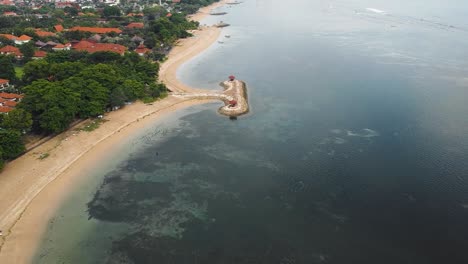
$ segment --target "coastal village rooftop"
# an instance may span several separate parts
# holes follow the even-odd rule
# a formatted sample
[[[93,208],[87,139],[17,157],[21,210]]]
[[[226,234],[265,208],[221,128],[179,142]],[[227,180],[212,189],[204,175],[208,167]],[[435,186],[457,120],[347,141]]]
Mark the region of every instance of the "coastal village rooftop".
[[[77,27],[70,28],[69,31],[78,31],[94,33],[99,34],[106,34],[111,33],[113,32],[119,34],[123,31],[118,28],[109,28],[91,27],[85,27],[75,26]]]

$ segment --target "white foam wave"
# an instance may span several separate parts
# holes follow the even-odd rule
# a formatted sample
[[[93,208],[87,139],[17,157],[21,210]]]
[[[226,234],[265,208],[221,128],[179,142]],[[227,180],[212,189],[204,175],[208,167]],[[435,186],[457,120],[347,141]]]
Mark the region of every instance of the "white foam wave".
[[[353,137],[357,137],[370,138],[375,137],[381,135],[376,131],[368,128],[364,128],[363,130],[362,128],[363,133],[358,133],[348,130],[347,132],[347,136]]]
[[[380,14],[386,14],[386,11],[381,10],[374,8],[366,8],[366,10],[372,12]]]

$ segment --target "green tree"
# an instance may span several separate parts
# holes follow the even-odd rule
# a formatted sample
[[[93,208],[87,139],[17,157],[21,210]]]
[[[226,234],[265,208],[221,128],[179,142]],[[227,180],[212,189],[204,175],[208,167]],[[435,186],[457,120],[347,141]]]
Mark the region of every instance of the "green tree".
[[[124,91],[122,87],[116,87],[111,93],[110,97],[110,101],[111,107],[123,106],[127,98]]]
[[[119,16],[121,15],[121,10],[116,6],[105,6],[103,10],[103,13],[104,17]]]
[[[24,60],[27,61],[31,60],[32,56],[33,57],[35,50],[34,44],[31,41],[20,46],[20,48],[19,48],[22,53],[24,57]]]
[[[0,55],[0,78],[7,79],[13,82],[14,81],[17,79],[14,67],[13,60],[12,56],[10,56]]]
[[[22,141],[20,132],[12,130],[0,130],[0,148],[2,152],[2,159],[6,160],[8,159],[12,159],[17,157],[25,151],[25,147]]]
[[[54,79],[60,81],[60,80],[64,80],[80,73],[86,66],[84,63],[78,62],[65,62],[63,63],[55,63],[51,64],[50,71],[50,72]]]
[[[143,83],[133,80],[125,80],[121,86],[124,92],[126,99],[130,101],[133,101],[137,99],[141,99],[146,96],[145,95],[145,87]]]
[[[67,51],[65,50],[63,51],[58,51],[50,53],[48,53],[45,59],[47,62],[51,63],[55,63],[74,62],[83,60],[87,57],[88,53],[86,52],[71,50]]]
[[[109,90],[112,90],[120,84],[122,79],[125,74],[119,70],[117,66],[106,64],[98,64],[86,68],[77,75],[77,77],[81,77],[85,79],[95,80],[96,81]]]
[[[24,74],[23,75],[23,79],[24,83],[29,84],[33,82],[34,81],[41,79],[47,79],[50,75],[50,64],[45,60],[34,60],[29,62],[24,66],[23,70]]]
[[[80,99],[80,94],[64,86],[59,82],[49,82],[45,80],[38,80],[29,85],[24,88],[25,92],[25,96],[20,106],[32,114],[33,118],[33,128],[39,131],[43,131],[49,133],[56,133],[64,131],[74,119],[78,111],[78,106]]]
[[[114,52],[104,51],[100,52],[96,52],[88,55],[87,57],[87,61],[88,61],[91,63],[107,63],[119,60],[121,57],[118,53]]]
[[[78,14],[78,10],[74,7],[66,7],[65,6],[64,11],[67,13],[72,16],[77,16]]]
[[[25,132],[30,130],[32,126],[32,116],[30,113],[23,109],[19,108],[15,108],[15,109],[9,112],[3,119],[0,126],[4,129],[8,129],[17,131],[21,132]]]
[[[85,79],[81,77],[71,77],[63,82],[63,86],[67,87],[76,92],[80,93],[80,101],[78,105],[78,116],[82,118],[94,117],[100,114],[104,113],[107,103],[108,105],[110,91],[103,86],[97,82],[91,79]]]

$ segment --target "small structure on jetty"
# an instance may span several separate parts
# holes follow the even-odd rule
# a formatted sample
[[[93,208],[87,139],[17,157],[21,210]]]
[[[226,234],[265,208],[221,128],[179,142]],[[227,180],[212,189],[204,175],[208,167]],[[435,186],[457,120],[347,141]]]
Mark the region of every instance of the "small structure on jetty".
[[[220,23],[215,24],[216,27],[220,28],[229,26],[231,25],[222,21],[218,22]]]
[[[247,93],[246,85],[243,81],[237,80],[234,75],[229,76],[229,80],[221,82],[220,85],[224,87],[224,91],[204,91],[196,92],[174,93],[171,95],[178,97],[190,98],[197,99],[214,99],[223,101],[225,105],[219,108],[218,111],[220,114],[225,115],[231,117],[237,117],[245,114],[249,112],[248,98]]]

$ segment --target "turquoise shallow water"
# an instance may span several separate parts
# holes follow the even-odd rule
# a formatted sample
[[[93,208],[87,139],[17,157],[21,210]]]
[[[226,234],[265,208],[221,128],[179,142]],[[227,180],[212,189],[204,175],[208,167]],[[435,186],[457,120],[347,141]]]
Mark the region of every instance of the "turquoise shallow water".
[[[466,118],[468,85],[466,54],[468,21],[465,16],[468,6],[461,1],[364,1],[247,0],[240,5],[222,8],[230,13],[221,19],[233,24],[222,33],[231,35],[179,69],[179,76],[185,83],[219,90],[217,83],[232,73],[247,82],[252,113],[233,122],[216,113],[217,103],[193,107],[154,124],[122,144],[121,151],[109,155],[87,182],[80,186],[51,221],[35,263],[395,263],[467,263],[468,207],[468,123]],[[221,18],[209,17],[204,23],[216,23]]]

